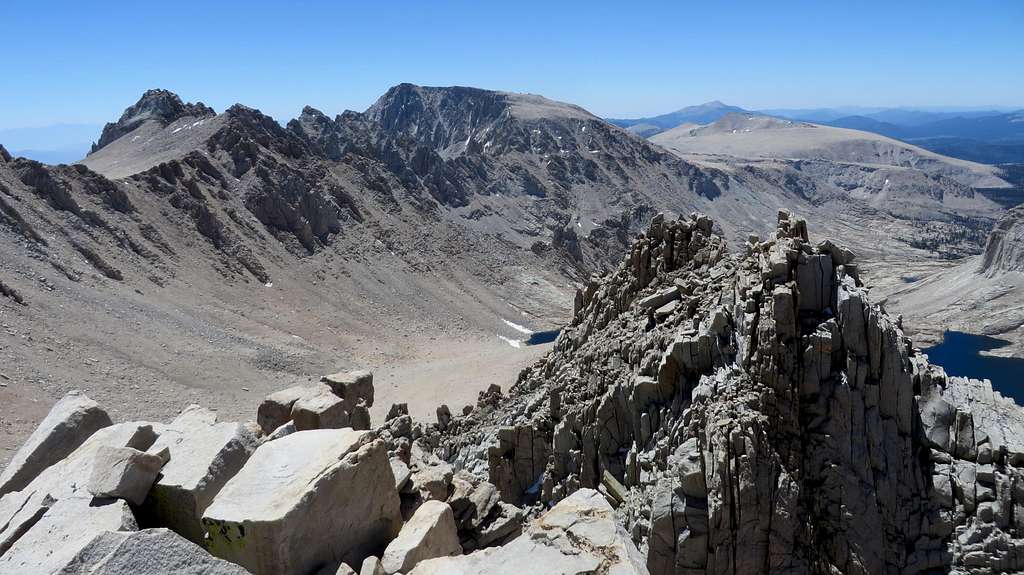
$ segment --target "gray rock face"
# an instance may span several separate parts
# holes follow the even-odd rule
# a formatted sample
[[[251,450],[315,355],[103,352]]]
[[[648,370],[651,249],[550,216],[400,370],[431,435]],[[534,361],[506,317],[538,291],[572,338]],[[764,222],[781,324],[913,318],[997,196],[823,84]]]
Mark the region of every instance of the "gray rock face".
[[[559,503],[526,529],[526,533],[503,546],[490,548],[463,556],[442,558],[423,561],[412,570],[409,575],[443,574],[447,575],[484,573],[498,575],[609,573],[618,575],[647,574],[643,558],[625,531],[616,520],[614,511],[602,495],[593,490],[581,489]]]
[[[1008,211],[989,235],[981,264],[981,272],[991,276],[1007,272],[1024,272],[1024,207],[1018,207]]]
[[[161,456],[147,453],[127,447],[117,447],[103,446],[97,452],[94,467],[87,486],[89,493],[98,498],[114,498],[123,499],[136,506],[141,505],[145,500],[165,461]]]
[[[161,436],[153,446],[153,450],[169,449],[170,461],[163,467],[160,477],[153,486],[140,511],[140,520],[146,527],[167,527],[197,544],[202,544],[204,535],[201,520],[203,513],[223,486],[240,470],[258,444],[255,436],[243,425],[236,423],[218,423],[216,413],[197,406],[190,406],[171,423],[163,428]]]
[[[412,475],[408,465],[398,458],[390,458],[389,463],[394,477],[397,490],[402,490],[409,481]]]
[[[342,372],[322,377],[321,381],[329,386],[336,395],[344,399],[350,406],[354,406],[363,401],[367,407],[372,407],[374,400],[373,376],[371,372],[363,370],[348,372]]]
[[[452,509],[448,504],[438,501],[428,501],[419,507],[411,518],[402,528],[398,536],[387,547],[382,558],[382,564],[385,572],[389,574],[400,572],[407,573],[417,564],[428,559],[458,555],[462,553]]]
[[[431,500],[444,501],[448,499],[453,476],[453,471],[450,465],[442,463],[434,464],[421,464],[412,472],[411,479],[413,487],[418,491],[421,498],[425,500]]]
[[[56,403],[46,417],[12,459],[0,476],[0,496],[13,491],[21,490],[45,469],[68,456],[91,436],[95,431],[112,424],[109,416],[99,405],[80,392],[73,391]]]
[[[58,575],[249,575],[248,571],[237,565],[213,557],[200,547],[167,529],[148,529],[134,532],[110,531],[97,534]]]
[[[368,433],[347,429],[300,431],[260,446],[242,469],[220,492],[202,517],[210,551],[215,555],[241,565],[258,575],[309,573],[340,560],[349,564],[357,564],[386,545],[398,532],[401,525],[400,504],[384,443],[372,440]]]

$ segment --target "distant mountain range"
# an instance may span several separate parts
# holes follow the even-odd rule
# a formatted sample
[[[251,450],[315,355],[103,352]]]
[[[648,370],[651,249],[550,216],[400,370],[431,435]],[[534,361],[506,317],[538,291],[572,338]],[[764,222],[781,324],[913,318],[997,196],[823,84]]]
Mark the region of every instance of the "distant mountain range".
[[[612,123],[647,138],[686,124],[710,124],[731,113],[749,113],[869,132],[904,141],[945,155],[983,163],[995,164],[1024,162],[1024,109],[1018,110],[994,107],[990,109],[956,108],[932,109],[846,107],[842,108],[748,110],[716,101],[688,107],[670,113],[646,118],[626,119],[607,119]]]
[[[658,133],[689,123],[701,125],[713,122],[730,113],[747,111],[741,108],[725,104],[719,101],[713,101],[704,104],[686,107],[673,112],[652,117],[633,119],[605,119],[610,123],[626,129],[643,137],[649,137]]]
[[[717,100],[655,116],[629,119],[605,118],[608,122],[645,138],[686,124],[707,125],[731,113],[750,113],[870,132],[907,142],[948,156],[989,164],[1024,163],[1024,110],[994,106],[985,108],[881,108],[875,107],[789,108],[749,110]],[[0,130],[0,140],[13,155],[26,157],[49,164],[69,164],[84,158],[104,127],[98,124],[77,123]]]

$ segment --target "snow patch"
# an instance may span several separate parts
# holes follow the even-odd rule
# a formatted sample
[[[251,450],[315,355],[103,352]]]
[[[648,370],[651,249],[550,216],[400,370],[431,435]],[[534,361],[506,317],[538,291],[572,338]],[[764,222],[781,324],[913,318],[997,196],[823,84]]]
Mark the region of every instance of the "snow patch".
[[[521,341],[509,338],[499,334],[498,333],[497,337],[507,343],[511,346],[515,348],[521,348]]]
[[[517,324],[506,319],[502,318],[502,321],[511,328],[524,334],[530,335],[534,333],[534,331],[524,326]]]
[[[273,283],[271,282],[267,282],[266,284],[265,282],[265,287],[269,288],[273,287]]]

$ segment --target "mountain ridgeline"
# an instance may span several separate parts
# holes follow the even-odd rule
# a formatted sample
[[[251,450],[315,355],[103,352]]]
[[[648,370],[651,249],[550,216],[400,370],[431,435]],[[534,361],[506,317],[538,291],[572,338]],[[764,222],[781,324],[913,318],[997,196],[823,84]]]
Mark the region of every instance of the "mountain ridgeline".
[[[139,221],[124,228],[102,217],[111,205],[102,201],[84,227],[109,224],[115,239],[92,233],[74,240],[119,273],[121,268],[153,269],[147,275],[167,275],[163,262],[182,237],[198,233],[220,261],[213,265],[224,275],[241,271],[261,282],[269,282],[279,246],[294,257],[305,257],[338,243],[365,244],[359,236],[387,234],[403,254],[429,229],[447,238],[433,244],[440,264],[446,251],[495,239],[520,248],[512,257],[527,267],[538,265],[575,280],[614,262],[614,256],[655,212],[688,213],[696,209],[714,214],[731,239],[763,232],[778,206],[860,201],[859,186],[876,195],[873,183],[828,182],[826,178],[772,174],[753,168],[740,171],[682,158],[604,122],[580,108],[534,96],[464,88],[428,88],[404,84],[392,88],[364,113],[346,112],[333,118],[308,107],[285,127],[259,111],[238,104],[219,114],[202,104],[187,104],[168,91],[150,90],[116,122],[107,125],[89,156],[74,168],[51,168],[19,158],[7,163],[5,182],[12,194],[26,187],[32,204],[54,192],[78,203],[75,190],[89,180],[124,199],[119,214]],[[982,230],[967,251],[980,252],[986,228],[996,219],[981,211],[965,225]],[[887,207],[876,218],[901,220],[900,227],[921,228],[922,220]],[[942,215],[951,241],[965,224]],[[920,198],[926,182],[908,184],[907,194]],[[809,208],[811,225],[830,225],[830,217],[817,218]],[[728,107],[712,106],[700,113],[726,114]],[[26,227],[33,218],[11,215]],[[170,218],[149,218],[156,212],[175,214]],[[897,233],[912,242],[916,232]],[[948,203],[941,196],[926,201]],[[177,238],[160,244],[165,234]],[[506,249],[494,257],[509,257]]]
[[[524,247],[551,239],[579,262],[598,256],[581,243],[578,232],[604,226],[619,245],[654,206],[693,209],[700,198],[717,195],[716,173],[700,170],[643,141],[627,137],[581,109],[536,97],[464,88],[436,89],[402,84],[390,90],[364,113],[347,112],[332,119],[309,107],[285,128],[257,111],[238,105],[217,116],[201,104],[186,104],[165,91],[150,91],[116,123],[107,125],[98,143],[82,164],[106,176],[148,181],[150,186],[180,171],[183,178],[230,190],[276,237],[293,236],[305,251],[314,252],[330,241],[346,221],[360,222],[365,215],[399,209],[433,221],[448,213],[478,232],[495,232]]]

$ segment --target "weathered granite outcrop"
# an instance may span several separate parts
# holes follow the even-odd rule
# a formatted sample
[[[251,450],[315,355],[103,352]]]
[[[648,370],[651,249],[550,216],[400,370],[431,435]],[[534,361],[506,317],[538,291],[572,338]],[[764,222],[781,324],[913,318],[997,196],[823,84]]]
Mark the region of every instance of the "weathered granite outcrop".
[[[1024,568],[1024,532],[1017,524],[1024,493],[1014,488],[1024,477],[1020,440],[1024,410],[993,392],[989,383],[948,377],[910,344],[899,321],[871,302],[850,252],[829,242],[810,243],[805,222],[781,211],[777,233],[762,241],[753,237],[739,253],[729,254],[706,218],[655,219],[618,269],[592,280],[577,293],[575,316],[556,341],[553,352],[523,373],[506,399],[479,404],[472,414],[448,423],[454,431],[433,439],[454,466],[487,476],[506,502],[557,502],[580,488],[597,488],[617,505],[617,513],[642,551],[651,573],[836,573],[1009,572]]]
[[[40,519],[8,549],[0,557],[0,574],[47,575],[60,572],[76,562],[76,558],[98,535],[108,532],[137,531],[137,523],[127,503],[121,500],[94,500],[90,497],[76,496],[61,498],[47,509]]]
[[[116,447],[104,446],[96,453],[96,461],[87,485],[88,492],[96,498],[114,498],[123,499],[136,506],[141,505],[145,500],[162,467],[167,460],[164,456],[170,454],[166,449],[160,454],[152,454],[128,447]]]
[[[80,523],[83,530],[90,520],[89,505],[93,498],[86,488],[97,464],[97,454],[105,447],[128,447],[140,450],[147,450],[157,438],[151,424],[134,422],[111,425],[99,430],[66,458],[47,468],[22,490],[8,493],[0,498],[0,559],[13,552],[13,548],[18,544],[24,549],[53,553],[53,549],[42,543],[49,540],[52,546],[61,544],[59,538],[46,538],[40,534],[52,529],[47,524],[57,525],[65,520],[54,519],[60,512],[51,511],[59,504],[63,504],[61,508],[82,511],[81,517],[66,520]],[[85,506],[62,503],[73,499],[85,502]],[[28,540],[37,542],[26,547]],[[135,523],[134,517],[129,513],[131,523]],[[50,520],[44,522],[43,518],[49,516]],[[71,514],[65,513],[63,517],[68,518]],[[100,528],[107,528],[101,521]]]

